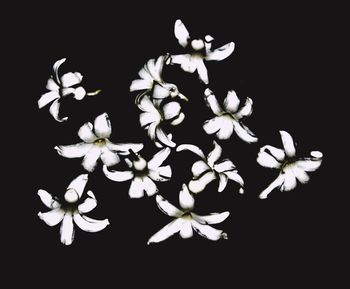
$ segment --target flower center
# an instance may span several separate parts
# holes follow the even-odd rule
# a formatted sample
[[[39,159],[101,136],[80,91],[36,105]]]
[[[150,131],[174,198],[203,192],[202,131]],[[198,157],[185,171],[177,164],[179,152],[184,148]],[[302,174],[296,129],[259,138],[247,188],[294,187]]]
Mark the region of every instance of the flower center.
[[[293,166],[296,160],[294,159],[289,159],[287,160],[286,160],[283,162],[281,166],[281,170],[284,170]]]
[[[102,138],[95,140],[94,143],[95,145],[100,146],[100,147],[105,146],[106,142],[106,139]]]
[[[74,203],[78,201],[79,197],[78,193],[73,189],[68,189],[70,190],[67,190],[64,196],[65,201],[69,203]]]
[[[182,219],[191,220],[192,219],[192,215],[191,215],[190,211],[185,211],[185,212],[181,217]]]

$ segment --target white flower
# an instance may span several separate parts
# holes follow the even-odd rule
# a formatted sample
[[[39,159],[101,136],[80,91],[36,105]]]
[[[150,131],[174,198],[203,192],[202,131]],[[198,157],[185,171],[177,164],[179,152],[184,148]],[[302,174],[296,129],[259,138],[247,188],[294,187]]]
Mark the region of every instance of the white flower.
[[[39,212],[38,215],[47,225],[54,226],[62,222],[60,229],[61,242],[66,245],[72,244],[74,237],[74,223],[82,230],[88,232],[97,232],[103,230],[109,223],[108,219],[100,220],[96,220],[83,215],[86,213],[90,212],[96,207],[97,203],[95,196],[91,191],[87,192],[88,197],[83,201],[80,199],[82,195],[88,179],[88,174],[83,174],[74,179],[67,188],[64,198],[64,202],[61,203],[54,198],[47,191],[40,189],[38,190],[38,194],[42,201],[48,208],[53,210],[43,213]]]
[[[214,50],[211,50],[212,41],[215,39],[209,35],[206,35],[204,40],[200,39],[195,39],[191,40],[190,36],[188,31],[184,25],[181,20],[176,20],[175,24],[174,29],[175,36],[181,46],[190,50],[188,54],[178,55],[173,55],[171,58],[171,63],[180,64],[182,69],[187,72],[192,73],[197,70],[200,79],[206,84],[210,83],[209,82],[207,69],[203,60],[210,61],[214,60],[219,61],[224,59],[231,55],[234,50],[235,44],[231,42],[221,47]]]
[[[66,62],[66,58],[56,61],[53,66],[54,76],[52,76],[48,79],[46,87],[49,91],[41,96],[41,97],[38,101],[39,110],[40,109],[52,102],[49,110],[51,115],[53,116],[55,120],[60,122],[68,120],[68,116],[63,118],[59,117],[60,99],[65,96],[69,95],[73,95],[74,99],[81,100],[87,95],[94,95],[99,94],[100,90],[90,93],[86,93],[85,89],[81,86],[76,86],[81,83],[83,76],[78,72],[71,72],[67,73],[60,77],[58,74],[58,70],[62,63]]]
[[[85,123],[78,131],[78,135],[83,142],[74,145],[56,146],[55,148],[60,155],[67,158],[83,158],[82,165],[87,171],[92,172],[97,164],[97,160],[101,159],[104,164],[108,166],[111,166],[119,163],[120,159],[118,155],[128,155],[130,149],[136,152],[140,151],[143,147],[143,144],[122,143],[116,144],[110,142],[108,138],[110,137],[112,129],[111,128],[111,124],[107,113],[104,113],[95,118],[94,125],[89,122]]]
[[[310,153],[311,157],[301,158],[297,158],[295,146],[291,135],[285,131],[280,131],[284,150],[268,145],[263,146],[260,150],[257,157],[257,161],[261,166],[269,168],[278,169],[279,173],[278,177],[258,196],[262,199],[265,199],[272,190],[279,187],[280,191],[289,191],[295,188],[297,184],[297,179],[300,183],[304,184],[309,181],[309,175],[305,172],[311,172],[317,170],[321,165],[323,154],[318,151],[313,151]]]
[[[161,166],[170,153],[170,149],[168,147],[163,149],[154,155],[152,159],[148,162],[140,156],[135,154],[133,156],[133,161],[126,159],[127,163],[132,170],[128,171],[109,171],[105,165],[103,168],[103,170],[107,178],[117,182],[121,182],[133,179],[129,190],[129,194],[130,198],[140,198],[144,196],[144,191],[149,197],[157,193],[158,189],[154,181],[158,182],[162,182],[169,181],[171,177],[172,173],[170,165],[165,166]]]
[[[156,99],[160,100],[169,97],[173,98],[176,97],[187,100],[187,99],[184,95],[180,93],[176,85],[174,84],[165,82],[162,77],[162,73],[163,67],[166,62],[169,62],[170,56],[161,56],[156,60],[151,58],[138,73],[141,79],[133,80],[130,86],[130,91],[146,90],[148,95],[151,95],[152,99]]]
[[[162,124],[166,122],[172,125],[178,125],[184,120],[185,116],[181,111],[181,106],[178,102],[174,101],[169,102],[165,103],[153,102],[148,95],[143,95],[139,99],[138,107],[143,111],[140,115],[139,119],[141,127],[148,131],[148,135],[155,144],[159,147],[167,146],[170,147],[174,147],[177,145],[170,139],[172,138],[170,134],[168,135],[164,132],[162,128]]]
[[[217,213],[213,213],[209,215],[203,216],[198,215],[192,212],[194,205],[194,198],[190,193],[186,185],[183,185],[182,190],[179,195],[179,201],[180,205],[183,210],[178,209],[167,201],[160,195],[156,195],[156,201],[160,210],[169,216],[174,217],[175,219],[156,233],[148,240],[148,244],[153,243],[157,243],[165,240],[179,231],[180,236],[185,239],[193,236],[193,229],[201,236],[214,241],[221,239],[219,238],[227,239],[227,234],[208,225],[209,224],[217,224],[222,222],[229,216],[229,212]]]
[[[215,115],[217,116],[207,121],[203,124],[203,128],[207,134],[215,134],[220,140],[229,139],[234,131],[244,142],[250,143],[257,142],[258,138],[242,123],[242,119],[251,115],[253,102],[248,96],[245,103],[239,110],[240,101],[237,96],[235,92],[232,90],[227,93],[227,96],[224,100],[224,109],[220,106],[216,98],[216,97],[210,89],[206,89],[204,93],[207,105],[212,111]]]
[[[196,193],[203,191],[208,184],[215,179],[219,178],[219,184],[218,191],[220,192],[224,190],[226,186],[229,179],[234,181],[238,183],[241,187],[239,191],[240,193],[244,193],[243,185],[244,187],[244,182],[240,175],[239,175],[235,165],[228,159],[224,159],[220,162],[218,161],[222,153],[222,149],[220,145],[218,145],[216,141],[213,141],[214,148],[206,158],[203,152],[200,148],[194,145],[188,144],[184,144],[177,147],[177,151],[189,150],[198,155],[201,159],[193,164],[192,168],[193,178],[189,183],[189,188],[191,192]]]

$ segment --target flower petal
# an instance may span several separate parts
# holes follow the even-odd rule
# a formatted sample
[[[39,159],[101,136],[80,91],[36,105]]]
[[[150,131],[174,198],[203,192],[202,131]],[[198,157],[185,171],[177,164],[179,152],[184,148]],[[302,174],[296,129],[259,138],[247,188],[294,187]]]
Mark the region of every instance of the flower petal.
[[[226,159],[221,162],[217,164],[216,163],[213,167],[216,172],[220,173],[228,171],[230,171],[236,168],[236,167],[232,162],[231,160]]]
[[[200,161],[196,161],[192,166],[191,170],[194,178],[197,178],[205,172],[211,170],[207,163],[202,160],[198,160]]]
[[[70,72],[65,74],[61,77],[61,83],[64,88],[67,88],[75,85],[81,83],[82,79],[82,75],[78,72],[76,72],[74,73]]]
[[[218,116],[204,122],[203,127],[204,131],[208,134],[212,134],[216,133],[220,130],[222,122],[222,116]]]
[[[262,199],[266,199],[271,192],[273,190],[278,187],[280,187],[283,183],[284,179],[282,175],[280,174],[267,188],[260,193],[259,198]]]
[[[58,94],[58,91],[60,87],[55,81],[53,78],[49,78],[46,85],[46,89],[50,90],[51,91],[56,91]]]
[[[284,174],[282,174],[284,181],[281,187],[280,188],[281,191],[290,191],[294,189],[296,187],[297,183],[296,178],[294,174],[292,169],[290,168],[285,170],[284,169]]]
[[[89,197],[84,200],[79,206],[78,204],[78,211],[81,213],[87,213],[93,210],[97,205],[97,201],[94,194],[93,195],[92,191],[88,191],[87,194]]]
[[[148,176],[153,180],[158,182],[162,182],[169,181],[172,175],[172,171],[170,165],[166,165],[168,166],[163,166],[159,167],[155,170],[149,170]]]
[[[130,92],[141,90],[145,90],[153,88],[152,87],[153,81],[142,79],[136,79],[138,80],[133,80],[129,88]]]
[[[233,120],[233,128],[239,138],[248,143],[250,143],[257,142],[258,138],[250,131],[248,127],[244,126],[243,123]]]
[[[231,180],[237,183],[242,187],[244,186],[244,181],[240,175],[239,175],[237,171],[225,171],[224,174]]]
[[[46,224],[50,226],[54,226],[61,222],[64,216],[65,212],[59,207],[48,212],[44,213],[39,212],[38,214],[39,218],[45,222]]]
[[[208,165],[211,167],[213,167],[214,163],[220,158],[222,153],[222,149],[220,145],[215,141],[213,141],[214,148],[213,149],[208,155],[207,159],[208,161]]]
[[[168,137],[160,127],[156,127],[156,136],[159,141],[160,142],[165,145],[171,147],[175,147],[176,145],[176,143],[175,143],[170,139]]]
[[[90,122],[86,122],[83,126],[81,126],[78,132],[78,137],[79,135],[80,139],[87,143],[91,143],[98,139],[97,138],[95,134],[93,132],[93,126]]]
[[[78,196],[79,194],[79,198],[82,196],[84,189],[88,181],[88,174],[81,174],[73,180],[71,182],[68,186],[66,190],[67,191],[71,189],[72,189],[77,192]]]
[[[185,114],[181,112],[177,117],[177,118],[174,119],[169,123],[174,126],[181,124],[185,118]]]
[[[224,60],[226,58],[232,54],[234,50],[235,46],[234,42],[230,42],[230,43],[220,47],[209,53],[207,55],[205,59],[209,61],[213,60],[218,61]]]
[[[285,154],[283,150],[269,145],[265,145],[259,150],[264,151],[266,151],[267,150],[276,160],[281,162],[284,161],[285,157]]]
[[[95,118],[94,124],[94,128],[96,136],[100,138],[109,138],[112,130],[110,121],[107,113],[103,113]]]
[[[188,41],[190,37],[189,34],[189,33],[182,21],[178,19],[175,23],[174,30],[175,37],[176,37],[178,41],[181,46],[185,47],[188,45]]]
[[[74,230],[73,217],[71,213],[70,212],[66,212],[63,219],[60,230],[61,240],[61,242],[65,245],[71,245],[74,239]]]
[[[234,122],[231,117],[230,117],[226,115],[222,115],[224,116],[220,117],[220,127],[219,131],[217,131],[216,135],[218,139],[223,140],[229,139],[232,135],[234,128]]]
[[[73,217],[75,222],[80,229],[87,232],[97,232],[103,230],[106,226],[110,224],[108,220],[109,219],[99,220],[95,220],[87,217],[78,213],[75,213]]]
[[[192,220],[192,225],[196,232],[203,237],[207,238],[207,239],[215,241],[221,239],[219,238],[227,239],[227,234],[222,231],[223,230],[218,230],[208,225],[203,225],[199,223],[194,220]]]
[[[206,67],[202,59],[197,59],[196,63],[198,75],[199,75],[199,79],[205,84],[207,84],[209,83],[208,72]]]
[[[183,184],[182,189],[179,194],[179,202],[181,207],[185,210],[192,210],[194,206],[194,201],[195,201],[193,196],[189,191],[187,185]]]
[[[184,212],[180,210],[171,204],[161,196],[157,194],[156,199],[157,205],[162,212],[167,215],[173,217],[180,217]]]
[[[228,112],[233,113],[237,112],[240,102],[239,97],[238,99],[236,92],[233,90],[229,90],[226,97],[224,100],[224,105],[223,103],[224,109]]]
[[[118,182],[123,182],[131,179],[134,177],[134,173],[131,171],[119,171],[111,170],[113,171],[108,170],[107,166],[103,166],[103,171],[106,177],[111,180]]]
[[[158,112],[156,113],[148,112],[144,112],[139,115],[139,121],[142,128],[146,127],[153,123],[159,124],[161,119],[161,117],[159,113]]]
[[[56,79],[59,84],[61,84],[58,74],[58,70],[62,63],[63,64],[66,60],[66,58],[63,58],[55,62],[53,66],[53,70],[55,74]]]
[[[174,101],[168,103],[163,106],[163,110],[164,118],[167,120],[171,119],[179,115],[180,111],[181,111],[181,107],[179,103]]]
[[[182,69],[186,72],[193,73],[197,68],[195,59],[190,55],[192,54],[184,54],[182,55],[172,55],[171,58],[171,62],[176,64],[180,64]]]
[[[207,185],[208,184],[216,178],[215,174],[212,171],[208,171],[208,172],[201,176],[200,178],[192,180],[189,182],[189,186],[188,187],[190,191],[194,193],[198,193],[204,190]]]
[[[148,168],[153,169],[154,169],[162,165],[162,163],[166,160],[169,155],[171,151],[169,147],[165,148],[156,153],[148,163]]]
[[[52,103],[49,109],[50,114],[53,116],[56,121],[61,122],[65,121],[69,118],[67,117],[62,117],[64,118],[59,117],[59,111],[60,105],[59,98]]]
[[[187,220],[185,220],[181,228],[180,233],[181,238],[186,239],[191,238],[193,235],[193,230],[191,225],[191,221]]]
[[[257,161],[260,165],[264,167],[277,169],[280,168],[281,165],[273,156],[266,152],[264,147],[262,147],[259,152],[257,157]]]
[[[295,147],[294,142],[291,136],[288,132],[284,131],[281,130],[280,133],[281,136],[284,149],[285,152],[288,157],[294,157],[296,153],[296,151]]]
[[[154,84],[152,93],[152,97],[156,99],[162,99],[166,98],[170,96],[170,92],[168,88],[163,85],[159,83],[155,83],[157,84]]]
[[[157,114],[157,113],[159,114],[158,110],[155,107],[149,96],[145,94],[140,97],[136,103],[140,110],[144,111],[145,112],[149,112]]]
[[[295,176],[299,181],[300,183],[305,184],[309,181],[310,178],[306,172],[298,167],[297,168],[296,166],[292,168],[293,172]]]
[[[86,93],[85,89],[83,87],[79,87],[75,89],[73,93],[74,94],[74,98],[77,100],[81,100],[85,97]]]
[[[144,196],[144,190],[142,178],[138,177],[135,177],[132,181],[129,190],[129,194],[130,198],[140,198]]]
[[[56,91],[51,91],[42,95],[38,101],[38,105],[39,109],[40,109],[56,99],[60,98],[60,96],[58,92]]]
[[[143,177],[142,182],[143,180],[143,187],[147,195],[147,196],[151,196],[157,193],[158,193],[158,189],[156,185],[151,178],[147,177]]]
[[[209,88],[207,88],[204,93],[205,97],[205,99],[207,106],[211,109],[214,114],[219,115],[223,112],[223,111],[216,97],[213,93]]]
[[[90,150],[86,153],[82,162],[82,166],[89,172],[91,172],[95,169],[97,162],[101,155],[101,150],[98,146],[92,145],[90,146],[92,146]]]
[[[311,152],[312,157],[311,158],[307,158],[301,159],[297,161],[296,162],[297,167],[298,167],[305,171],[310,172],[317,170],[320,166],[322,162],[322,157],[323,157],[322,153],[317,151],[312,151],[314,152]]]
[[[120,162],[120,159],[117,153],[110,151],[107,147],[103,147],[101,150],[102,154],[101,155],[101,159],[103,163],[107,166],[112,166]]]
[[[112,151],[112,152],[116,152],[120,155],[129,155],[131,150],[135,153],[136,153],[142,150],[144,146],[142,143],[121,143],[115,144],[109,141],[107,141],[106,145],[108,149]]]
[[[220,174],[219,175],[219,183],[218,192],[222,192],[226,187],[227,186],[228,178],[226,174],[222,173]]]
[[[93,146],[92,144],[84,143],[79,143],[77,144],[71,145],[67,145],[55,146],[54,148],[57,152],[60,155],[67,158],[80,158],[86,155]]]
[[[235,117],[238,119],[242,119],[240,118],[246,117],[251,115],[253,110],[252,108],[253,102],[251,98],[247,97],[246,101],[242,108],[235,114]]]
[[[207,159],[206,158],[202,150],[197,146],[190,144],[181,144],[183,145],[179,145],[176,149],[177,152],[184,151],[184,150],[188,150],[194,153],[200,157],[200,158],[205,159]]]
[[[50,195],[47,191],[40,189],[39,189],[37,193],[39,196],[43,204],[47,207],[51,209],[53,209],[57,208],[61,206],[59,202],[58,202],[53,198],[51,194]]]
[[[226,212],[220,213],[213,213],[209,215],[203,216],[192,213],[191,214],[194,220],[202,224],[215,224],[223,222],[229,215],[230,214],[227,210]]]
[[[150,238],[147,243],[147,244],[156,243],[163,241],[167,239],[176,233],[180,231],[184,223],[184,220],[180,218],[174,220],[168,224],[156,233],[150,237]]]

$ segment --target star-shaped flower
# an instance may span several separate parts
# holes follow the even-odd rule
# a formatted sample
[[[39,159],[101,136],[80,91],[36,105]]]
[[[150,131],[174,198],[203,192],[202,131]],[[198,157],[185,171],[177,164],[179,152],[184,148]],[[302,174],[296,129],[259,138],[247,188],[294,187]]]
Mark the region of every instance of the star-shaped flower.
[[[154,182],[162,182],[169,181],[171,177],[172,173],[171,167],[169,165],[165,166],[161,166],[162,164],[170,154],[170,149],[167,147],[155,154],[151,160],[147,161],[139,155],[133,154],[133,161],[128,160],[130,159],[125,159],[127,163],[132,170],[128,171],[109,171],[105,165],[103,168],[103,170],[107,178],[117,182],[121,182],[126,181],[132,179],[131,185],[129,190],[129,194],[130,198],[140,198],[144,196],[144,192],[150,197],[158,192],[158,188]]]
[[[177,147],[177,151],[189,150],[198,155],[201,159],[193,164],[192,168],[193,178],[189,183],[189,188],[191,192],[196,193],[203,191],[208,184],[215,179],[219,178],[219,184],[218,191],[220,192],[224,190],[226,186],[229,179],[234,181],[238,183],[241,187],[239,191],[240,193],[244,193],[243,185],[244,187],[244,182],[241,176],[239,175],[235,165],[228,159],[223,159],[222,161],[218,161],[222,153],[222,149],[220,145],[215,141],[213,141],[214,148],[206,157],[203,152],[200,148],[194,145],[188,144],[183,144]]]
[[[268,145],[263,146],[260,150],[257,157],[257,161],[261,166],[269,168],[278,169],[279,173],[278,177],[264,190],[263,190],[259,196],[261,199],[265,199],[272,190],[279,187],[280,191],[289,191],[295,188],[297,184],[297,180],[303,184],[307,183],[309,179],[307,172],[311,172],[316,170],[321,166],[323,154],[318,151],[313,151],[310,153],[311,157],[297,158],[296,153],[295,145],[291,136],[287,131],[280,131],[283,145],[283,149],[281,149]]]
[[[189,53],[181,55],[171,55],[171,63],[180,64],[182,69],[187,72],[193,73],[197,70],[200,80],[207,84],[209,83],[208,74],[204,61],[213,61],[211,60],[219,61],[224,59],[231,55],[234,50],[235,44],[231,42],[221,47],[211,51],[212,42],[214,39],[211,35],[206,35],[204,40],[202,39],[191,39],[190,35],[187,29],[181,20],[176,20],[174,28],[175,37],[176,37],[180,45],[185,48],[188,48]]]
[[[220,106],[216,97],[210,89],[206,89],[204,94],[207,105],[212,111],[212,112],[217,116],[207,121],[203,124],[203,128],[207,134],[214,134],[214,132],[219,139],[227,139],[231,137],[233,131],[244,141],[248,143],[252,143],[257,141],[259,139],[242,123],[242,119],[251,115],[252,111],[252,107],[253,101],[248,97],[244,105],[239,109],[240,101],[237,96],[235,92],[232,90],[228,92],[227,96],[224,100],[224,104],[223,105],[224,109]]]
[[[80,200],[88,179],[88,174],[83,174],[74,179],[67,188],[66,192],[64,196],[64,201],[60,202],[53,197],[47,191],[40,189],[38,190],[38,194],[45,206],[52,210],[44,213],[39,212],[38,215],[47,225],[54,226],[62,222],[60,229],[61,242],[66,245],[71,245],[74,239],[74,223],[82,230],[88,232],[97,232],[103,230],[109,223],[108,219],[100,220],[96,220],[88,217],[83,214],[90,212],[98,205],[94,194],[90,191],[87,192],[88,197],[83,201]]]
[[[128,155],[130,149],[136,152],[140,151],[143,147],[143,144],[121,143],[115,144],[109,141],[112,130],[110,121],[107,113],[103,113],[95,118],[94,125],[89,122],[85,123],[78,131],[78,135],[83,142],[77,144],[56,146],[55,148],[60,155],[67,158],[83,158],[82,165],[87,171],[91,172],[95,169],[98,159],[101,159],[106,166],[111,166],[120,162],[119,155]]]
[[[217,224],[222,222],[229,216],[229,212],[217,213],[213,213],[209,215],[203,216],[198,215],[192,212],[194,205],[194,198],[190,193],[186,185],[184,184],[179,194],[179,201],[182,211],[171,204],[160,195],[156,195],[156,201],[159,208],[162,212],[175,219],[156,233],[148,240],[148,244],[153,243],[157,243],[165,240],[178,232],[183,239],[191,238],[193,235],[193,229],[201,236],[214,241],[221,239],[219,238],[227,239],[227,234],[208,225]]]
[[[59,122],[66,121],[69,117],[59,118],[60,99],[65,96],[72,95],[77,100],[81,100],[87,95],[94,95],[99,94],[100,90],[94,91],[96,92],[87,93],[83,87],[79,85],[82,81],[83,76],[78,72],[71,72],[67,73],[60,77],[59,78],[58,70],[62,63],[66,62],[66,58],[56,61],[53,66],[54,76],[52,76],[48,79],[46,87],[49,91],[41,96],[41,97],[38,101],[39,110],[40,109],[52,102],[49,110],[54,119]]]

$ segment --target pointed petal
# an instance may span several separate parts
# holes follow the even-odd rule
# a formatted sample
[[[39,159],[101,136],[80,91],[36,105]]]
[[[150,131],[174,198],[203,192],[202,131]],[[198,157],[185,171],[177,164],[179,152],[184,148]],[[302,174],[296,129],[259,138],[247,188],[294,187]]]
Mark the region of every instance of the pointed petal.
[[[197,70],[200,80],[203,81],[204,84],[208,84],[209,83],[208,72],[206,67],[202,59],[197,59],[196,64],[197,62]]]
[[[113,171],[108,170],[107,166],[103,166],[103,171],[106,177],[111,180],[118,182],[123,182],[131,179],[134,177],[134,173],[131,171],[119,171],[111,170]]]
[[[248,97],[244,105],[235,115],[237,119],[241,119],[241,118],[250,116],[252,114],[253,108],[252,110],[253,100]]]
[[[84,157],[83,162],[82,160],[82,165],[88,172],[92,172],[94,170],[97,163],[97,160],[100,158],[101,154],[101,150],[98,146],[92,145],[91,145],[92,147],[91,148]]]
[[[238,109],[240,102],[239,97],[238,99],[236,92],[233,90],[229,90],[226,97],[224,100],[224,105],[223,105],[225,110],[231,113],[236,113]]]
[[[284,181],[281,187],[280,188],[281,191],[290,191],[294,189],[296,187],[297,183],[296,178],[293,172],[293,169],[291,168],[284,170],[284,174],[283,175]]]
[[[224,60],[226,58],[232,54],[234,50],[235,46],[234,42],[230,42],[230,43],[220,47],[209,53],[207,55],[205,59],[209,61],[213,60],[218,61]]]
[[[157,193],[158,193],[158,189],[156,185],[153,181],[153,180],[146,176],[142,179],[143,181],[143,187],[147,195],[147,196],[151,196]]]
[[[60,230],[61,240],[61,242],[65,245],[71,245],[74,239],[74,227],[72,214],[68,212],[67,211],[63,219]]]
[[[65,121],[69,118],[67,117],[62,117],[64,118],[59,117],[59,111],[60,105],[59,98],[52,103],[49,109],[50,114],[53,116],[56,121],[61,122]]]
[[[59,146],[55,146],[54,148],[57,152],[60,155],[67,158],[80,158],[84,156],[90,151],[93,146],[92,144],[84,143],[77,143],[79,144],[70,145],[62,146],[64,145]]]
[[[61,84],[60,81],[58,74],[58,70],[62,63],[63,64],[66,60],[66,58],[63,58],[55,62],[53,66],[53,70],[55,74],[56,79],[59,84]]]
[[[148,167],[149,169],[153,169],[157,168],[162,165],[162,163],[166,160],[169,155],[171,151],[168,147],[161,150],[153,156],[151,160],[148,163]]]
[[[209,88],[207,88],[204,93],[205,97],[205,100],[207,105],[212,111],[215,115],[220,115],[223,111],[216,97],[213,93]]]
[[[42,108],[51,102],[61,97],[57,91],[51,91],[42,95],[38,101],[38,106],[40,110]]]
[[[153,81],[142,79],[136,79],[138,80],[133,80],[129,88],[130,92],[141,90],[147,90],[152,88]]]
[[[60,203],[59,203],[53,198],[51,194],[50,195],[47,191],[40,189],[39,189],[37,193],[39,196],[43,204],[47,207],[51,209],[54,209],[60,207]]]
[[[192,210],[194,206],[194,199],[193,195],[189,192],[187,185],[183,184],[182,189],[179,194],[179,202],[181,207],[185,210]]]
[[[172,170],[169,164],[168,166],[163,166],[159,167],[155,170],[151,169],[149,172],[148,176],[153,180],[158,182],[162,182],[169,181],[172,175]]]
[[[79,197],[79,199],[82,195],[85,187],[88,181],[88,174],[82,174],[80,175],[71,181],[71,182],[68,186],[66,190],[68,191],[68,190],[72,189],[78,193]]]
[[[208,184],[216,178],[215,174],[211,171],[209,171],[203,175],[199,178],[194,180],[191,180],[188,187],[190,191],[194,193],[198,193],[204,190],[207,185]]]
[[[90,197],[88,197],[79,205],[78,206],[78,211],[81,213],[87,213],[93,210],[97,205],[97,201],[92,191],[88,191],[87,194]]]
[[[87,220],[87,217],[78,213],[75,213],[73,217],[75,222],[80,229],[87,232],[97,232],[103,230],[106,226],[110,224],[108,220],[109,219],[100,220],[96,220],[89,218]]]
[[[208,155],[207,161],[208,159],[208,165],[211,167],[213,167],[215,162],[217,162],[219,158],[220,158],[222,153],[222,149],[220,145],[215,141],[213,141],[214,148],[213,149]]]
[[[198,160],[200,161],[197,161],[193,164],[191,169],[193,176],[195,179],[197,178],[205,172],[211,170],[207,163],[202,160]]]
[[[174,101],[168,103],[163,106],[163,110],[164,118],[167,120],[171,119],[179,115],[180,111],[181,111],[181,107],[179,103]]]
[[[135,153],[136,153],[142,150],[144,146],[142,143],[121,143],[115,144],[109,141],[107,141],[107,145],[106,143],[107,148],[113,152],[117,152],[120,155],[129,155],[131,150]]]
[[[306,172],[298,167],[297,168],[296,166],[292,168],[293,172],[295,176],[299,181],[300,183],[305,184],[309,181],[310,178]]]
[[[283,150],[269,145],[264,145],[260,150],[260,151],[264,151],[268,153],[273,156],[276,160],[280,162],[284,161],[285,157],[285,154]]]
[[[220,173],[233,170],[237,167],[231,162],[233,161],[226,159],[221,162],[214,165],[214,167],[213,167],[216,172]]]
[[[101,153],[102,151],[101,158],[102,162],[107,166],[112,166],[120,162],[120,159],[117,153],[110,151],[106,146],[102,148]]]
[[[228,176],[226,174],[222,173],[220,174],[219,175],[219,183],[218,192],[221,192],[226,188],[228,180]]]
[[[242,187],[244,186],[244,181],[240,175],[239,175],[237,171],[225,171],[224,174],[231,180],[237,183]]]
[[[194,220],[200,223],[201,224],[217,224],[222,222],[228,217],[230,213],[227,210],[226,212],[220,213],[213,213],[209,215],[203,216],[192,213],[191,214]]]
[[[262,199],[266,199],[271,191],[278,187],[280,187],[283,183],[284,180],[282,175],[280,174],[267,188],[260,193],[259,198]]]
[[[53,78],[49,78],[46,85],[46,89],[50,90],[51,91],[56,91],[58,94],[58,91],[60,87],[55,81]]]
[[[172,141],[168,137],[160,127],[156,127],[156,136],[159,141],[160,142],[165,145],[169,147],[175,147],[176,145],[177,144]]]
[[[48,212],[44,213],[39,212],[38,214],[39,218],[45,222],[46,224],[50,226],[54,226],[61,222],[64,216],[65,212],[59,207]]]
[[[102,138],[109,138],[112,130],[110,121],[107,113],[103,113],[95,118],[94,125],[94,129],[97,137]]]
[[[288,132],[284,131],[280,131],[280,134],[281,136],[284,149],[285,152],[288,157],[294,157],[296,153],[296,151],[295,147],[294,142],[291,136]]]
[[[178,41],[181,46],[185,47],[188,45],[188,41],[190,37],[189,34],[189,33],[182,21],[178,19],[175,23],[174,30],[175,37],[176,37]]]
[[[98,139],[97,138],[95,134],[93,132],[93,126],[90,122],[86,122],[83,126],[81,126],[78,132],[78,137],[79,135],[80,139],[87,143],[91,143]]]
[[[207,159],[206,158],[202,150],[197,146],[190,144],[181,144],[183,145],[179,145],[176,149],[177,152],[184,151],[184,150],[188,150],[194,153],[200,157],[200,158],[205,159]]]
[[[161,196],[157,194],[156,199],[157,205],[162,212],[167,215],[173,217],[180,217],[183,213],[184,212],[180,210],[171,204]]]
[[[75,85],[80,83],[82,80],[82,76],[79,72],[75,72],[75,73],[70,72],[65,74],[61,77],[61,83],[63,87],[67,88]]]
[[[199,223],[194,220],[192,220],[192,225],[193,227],[199,235],[213,241],[219,240],[220,238],[227,239],[227,234],[222,231],[223,230],[218,230],[208,225],[203,225]]]
[[[234,120],[232,121],[233,125],[233,128],[239,138],[248,143],[252,143],[257,142],[258,138],[250,131],[248,127],[247,127],[243,125],[244,124]]]
[[[144,191],[143,182],[141,178],[139,177],[135,177],[132,181],[129,190],[129,194],[130,198],[140,198],[144,196]]]
[[[180,231],[185,221],[180,218],[174,220],[160,230],[158,232],[151,236],[147,243],[148,244],[154,243],[158,243],[167,239],[176,233]]]
[[[266,151],[265,152],[265,147],[262,147],[259,152],[257,157],[257,161],[261,166],[269,168],[273,168],[277,169],[280,168],[281,164],[270,154]]]
[[[185,220],[182,226],[179,235],[180,233],[181,238],[186,239],[191,238],[193,235],[193,231],[191,223],[191,221],[187,220]]]

